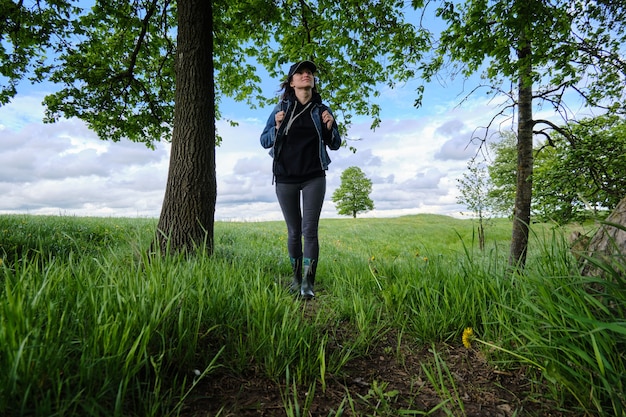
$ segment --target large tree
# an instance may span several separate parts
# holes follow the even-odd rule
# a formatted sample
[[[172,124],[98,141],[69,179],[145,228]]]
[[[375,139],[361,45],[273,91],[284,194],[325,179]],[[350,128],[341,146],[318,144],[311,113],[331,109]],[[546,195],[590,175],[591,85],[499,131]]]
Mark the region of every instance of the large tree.
[[[533,163],[533,137],[538,134],[548,138],[559,127],[553,121],[534,118],[534,111],[541,106],[550,108],[567,119],[577,116],[570,109],[578,105],[571,100],[580,100],[583,106],[605,112],[622,113],[626,111],[626,91],[623,87],[626,80],[626,63],[624,59],[624,48],[626,44],[626,9],[622,3],[609,0],[582,2],[574,0],[466,0],[466,1],[440,1],[436,13],[443,21],[445,27],[438,38],[433,59],[424,66],[424,79],[429,80],[449,64],[452,72],[468,76],[480,71],[489,95],[508,97],[506,104],[497,112],[489,126],[509,110],[516,115],[517,159],[517,178],[514,217],[509,264],[523,267],[526,259],[531,208]],[[414,7],[421,8],[425,2],[413,0]]]
[[[219,116],[219,98],[226,95],[255,104],[266,104],[276,98],[261,96],[257,64],[263,65],[272,77],[283,76],[287,63],[303,59],[316,59],[320,72],[324,97],[348,124],[352,114],[370,115],[376,126],[380,109],[373,99],[383,83],[391,84],[414,76],[412,66],[419,58],[425,43],[415,27],[405,22],[402,2],[306,0],[248,0],[203,2],[198,0],[97,0],[91,9],[81,10],[79,2],[67,0],[37,0],[12,2],[3,0],[3,16],[0,20],[0,104],[8,102],[16,93],[16,84],[26,76],[35,81],[49,79],[59,85],[59,90],[45,98],[47,121],[54,121],[63,116],[81,118],[104,140],[127,139],[143,142],[149,147],[162,140],[171,140],[172,149],[167,186],[157,234],[158,247],[178,251],[203,245],[212,252],[216,191],[214,114]]]
[[[176,86],[173,135],[167,185],[157,231],[163,236],[160,240],[162,249],[165,244],[177,249],[204,244],[211,251],[213,247],[214,214],[216,201],[215,122],[215,100],[213,68],[213,46],[212,5],[204,0],[178,1],[178,25],[176,71]]]
[[[216,198],[215,140],[215,100],[213,50],[214,21],[212,14],[213,3],[200,0],[169,1],[153,0],[138,2],[109,0],[97,1],[93,7],[73,20],[77,42],[69,43],[63,41],[55,46],[61,52],[50,78],[61,85],[61,89],[45,98],[48,120],[53,121],[62,115],[81,118],[102,138],[116,141],[126,138],[144,143],[149,147],[159,140],[171,140],[171,152],[167,183],[154,246],[164,254],[167,250],[181,251],[205,246],[210,253],[213,248],[213,233]]]

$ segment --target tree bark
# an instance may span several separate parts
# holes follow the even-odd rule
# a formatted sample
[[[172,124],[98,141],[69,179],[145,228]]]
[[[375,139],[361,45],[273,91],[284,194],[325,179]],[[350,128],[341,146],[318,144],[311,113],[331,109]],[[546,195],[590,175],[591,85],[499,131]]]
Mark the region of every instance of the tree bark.
[[[216,198],[215,132],[215,99],[213,69],[213,30],[212,3],[201,0],[179,0],[177,4],[178,22],[174,124],[167,184],[156,238],[161,253],[186,251],[202,247],[206,248],[209,254],[213,251],[214,218]]]
[[[509,265],[521,269],[525,267],[528,243],[532,189],[533,157],[532,72],[531,55],[532,55],[530,42],[522,35],[519,41],[518,57],[519,61],[518,134],[517,141],[517,178],[512,237],[509,260]]]
[[[624,265],[626,265],[626,197],[624,197],[594,235],[590,241],[587,248],[587,255],[593,258],[602,264],[610,266],[615,270],[624,273]],[[582,275],[593,276],[600,276],[604,275],[601,269],[587,260],[584,260],[582,270]],[[612,225],[619,225],[622,227],[617,227]]]

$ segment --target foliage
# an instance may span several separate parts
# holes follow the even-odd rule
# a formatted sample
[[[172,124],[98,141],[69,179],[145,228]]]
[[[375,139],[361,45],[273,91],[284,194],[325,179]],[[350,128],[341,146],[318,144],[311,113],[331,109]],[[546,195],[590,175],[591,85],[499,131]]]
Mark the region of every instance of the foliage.
[[[464,173],[463,177],[457,180],[460,193],[456,203],[464,205],[471,211],[471,214],[478,218],[478,233],[480,250],[484,249],[485,235],[485,221],[489,216],[489,212],[497,213],[489,197],[489,190],[491,184],[487,175],[487,168],[484,162],[478,162],[474,157],[468,164],[468,172]]]
[[[359,167],[353,166],[343,171],[341,175],[341,184],[334,192],[332,196],[332,201],[336,204],[337,210],[340,215],[350,215],[355,219],[358,213],[374,209],[374,202],[369,198],[372,188],[372,181],[366,177],[363,171]]]
[[[613,116],[600,116],[595,118],[572,122],[562,127],[569,135],[556,134],[550,140],[546,140],[538,144],[534,153],[533,183],[535,188],[532,205],[533,214],[540,221],[553,220],[563,224],[574,221],[581,221],[603,215],[615,208],[626,187],[626,183],[622,174],[626,168],[626,159],[625,123],[623,118]],[[516,166],[514,162],[516,144],[514,134],[503,134],[500,141],[492,143],[490,147],[495,154],[493,161],[488,167],[490,180],[493,186],[488,193],[495,205],[509,211],[513,205]]]
[[[618,114],[626,113],[626,91],[622,87],[625,81],[626,63],[623,58],[626,38],[626,15],[622,6],[617,6],[609,2],[580,2],[573,0],[544,1],[468,0],[463,2],[445,1],[439,3],[435,14],[443,20],[444,27],[434,45],[433,58],[422,66],[424,79],[429,82],[444,69],[465,76],[480,72],[488,95],[505,97],[504,103],[487,126],[497,123],[498,118],[516,109],[517,149],[516,192],[510,258],[510,264],[523,268],[527,254],[531,213],[533,158],[533,135],[539,134],[549,138],[554,130],[562,132],[557,125],[548,120],[534,118],[533,109],[545,105],[553,109],[567,120],[574,117],[567,102],[571,93],[578,94],[584,106]],[[414,0],[413,7],[422,7],[425,2]]]
[[[284,77],[284,65],[304,58],[316,61],[321,79],[320,87],[323,97],[341,114],[345,124],[351,123],[351,113],[373,116],[373,126],[378,126],[380,108],[374,99],[379,96],[382,85],[392,86],[415,77],[415,67],[427,47],[425,34],[406,21],[403,2],[356,1],[313,0],[309,1],[289,0],[282,3],[277,19],[267,27],[268,32],[274,34],[274,42],[270,43],[255,38],[254,57],[269,71],[270,75]]]
[[[33,81],[51,80],[61,88],[45,97],[46,120],[51,122],[63,117],[77,117],[87,122],[100,138],[115,141],[125,138],[146,143],[151,148],[155,141],[169,140],[173,124],[175,72],[174,64],[177,48],[177,3],[169,0],[134,2],[123,0],[96,3],[89,9],[73,6],[74,0],[26,2],[11,7],[0,29],[0,38],[10,41],[10,47],[0,49],[2,75],[9,81],[3,88],[0,104],[5,103],[16,94],[15,84],[35,70]],[[218,118],[220,97],[229,96],[253,106],[275,102],[275,95],[261,91],[259,69],[265,67],[271,77],[283,77],[286,65],[302,59],[316,60],[322,78],[320,85],[324,98],[342,115],[345,125],[349,124],[353,113],[371,116],[377,126],[380,108],[372,99],[383,85],[393,85],[415,76],[413,66],[420,58],[426,39],[413,25],[407,23],[402,9],[394,2],[336,2],[328,0],[298,1],[245,0],[234,2],[213,2],[215,89]]]
[[[467,172],[463,174],[462,178],[457,180],[457,187],[461,194],[457,199],[457,203],[464,205],[476,216],[481,217],[485,214],[488,209],[488,203],[487,199],[488,187],[487,167],[485,163],[472,158],[467,165]]]
[[[29,7],[22,2],[16,2],[5,0],[1,3],[2,16],[0,20],[0,77],[0,105],[6,104],[17,92],[16,86],[23,77],[28,76],[31,81],[40,81],[48,68],[45,53],[46,48],[50,48],[56,37],[63,38],[70,32],[69,15],[78,11],[67,1],[37,2],[36,7]]]
[[[540,154],[546,154],[539,162],[534,175],[534,181],[537,186],[536,206],[549,215],[556,214],[555,218],[564,223],[597,215],[598,210],[612,211],[624,196],[626,181],[623,174],[626,170],[626,120],[615,116],[600,116],[592,119],[585,119],[567,124],[568,136],[558,135],[541,150]]]
[[[573,0],[541,1],[468,0],[461,2],[443,1],[435,12],[447,25],[441,33],[434,59],[423,68],[428,80],[449,62],[453,65],[454,72],[467,76],[480,71],[488,85],[484,86],[489,94],[515,97],[508,84],[516,85],[520,75],[520,61],[518,45],[522,32],[531,37],[532,53],[527,59],[532,62],[531,80],[535,87],[535,99],[560,110],[566,111],[567,90],[572,88],[580,93],[586,104],[592,107],[604,107],[615,112],[625,112],[626,91],[622,88],[626,66],[623,55],[626,38],[625,13],[623,7],[607,1],[581,3]],[[529,21],[521,21],[522,14],[530,10]],[[422,2],[416,0],[412,2],[415,8],[422,6]]]
[[[44,218],[46,226],[39,242],[28,241],[28,236],[43,229],[41,218],[28,216],[0,216],[4,229],[22,228],[22,240],[11,245],[36,256],[4,258],[0,270],[0,414],[7,416],[79,415],[83,416],[176,415],[196,383],[222,369],[241,376],[258,371],[272,379],[307,388],[338,373],[354,358],[362,358],[394,328],[415,346],[461,345],[463,329],[472,326],[476,337],[491,344],[481,353],[505,372],[531,372],[526,364],[539,364],[530,392],[543,386],[541,402],[550,401],[583,414],[603,416],[623,415],[626,405],[623,395],[626,370],[626,331],[623,320],[626,290],[623,276],[607,282],[581,276],[562,236],[570,231],[547,224],[533,224],[533,250],[529,254],[526,276],[508,277],[505,252],[511,221],[496,218],[484,252],[475,251],[472,222],[443,216],[421,215],[391,219],[321,220],[320,233],[324,260],[319,267],[319,308],[307,313],[280,285],[290,274],[290,264],[282,256],[281,232],[276,222],[216,223],[218,256],[192,255],[148,259],[143,255],[150,244],[155,220],[125,219]],[[425,363],[421,378],[443,395],[439,408],[463,408],[463,398],[457,395],[455,374],[438,354],[432,364]],[[364,399],[392,414],[393,393],[379,380]],[[51,256],[58,234],[44,231],[67,231],[73,242],[64,256]],[[91,235],[114,229],[122,229],[110,240],[90,241]],[[285,409],[292,409],[294,403],[286,397]]]
[[[493,161],[488,167],[489,178],[492,185],[488,191],[489,197],[498,212],[512,216],[515,199],[515,185],[517,168],[516,163],[516,140],[515,135],[511,132],[503,132],[499,141],[490,143],[489,146],[494,155]]]
[[[145,142],[150,147],[153,140],[169,139],[173,121],[175,73],[174,69],[176,16],[176,4],[169,1],[147,2],[110,1],[95,3],[90,9],[72,17],[73,37],[62,40],[55,46],[59,54],[49,79],[62,87],[59,91],[49,94],[45,99],[47,122],[53,122],[62,117],[77,117],[83,120],[103,139],[116,141],[126,138],[134,141]]]

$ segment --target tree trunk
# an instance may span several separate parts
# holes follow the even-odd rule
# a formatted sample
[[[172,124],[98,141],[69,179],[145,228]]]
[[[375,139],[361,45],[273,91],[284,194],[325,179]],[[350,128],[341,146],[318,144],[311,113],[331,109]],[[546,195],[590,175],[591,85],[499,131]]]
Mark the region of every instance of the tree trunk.
[[[624,272],[624,265],[626,265],[626,197],[624,197],[594,235],[590,241],[587,248],[587,255],[604,265],[612,266],[614,270]],[[582,274],[586,275],[599,276],[603,275],[602,270],[585,259],[582,269]],[[621,228],[612,225],[621,225]]]
[[[482,212],[482,210],[479,210],[478,215],[479,213],[478,222],[478,232],[479,244],[479,248],[482,252],[485,248],[485,225],[484,218]]]
[[[185,251],[204,246],[211,254],[213,249],[214,218],[216,195],[215,134],[215,100],[213,69],[213,32],[212,3],[201,0],[179,0],[177,4],[178,22],[174,125],[171,147],[171,153],[167,184],[156,239],[162,254],[169,250],[173,252]]]
[[[519,66],[518,128],[517,159],[517,178],[512,237],[509,260],[509,265],[521,269],[525,266],[528,244],[532,190],[533,154],[533,131],[532,108],[532,81],[531,46],[525,37],[521,36],[519,42],[518,58]]]

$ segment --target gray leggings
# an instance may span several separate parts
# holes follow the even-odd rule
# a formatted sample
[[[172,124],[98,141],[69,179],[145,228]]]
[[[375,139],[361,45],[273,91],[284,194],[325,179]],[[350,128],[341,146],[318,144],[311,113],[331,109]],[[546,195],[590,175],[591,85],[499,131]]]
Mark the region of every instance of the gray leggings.
[[[300,183],[276,183],[276,193],[288,230],[288,239],[287,243],[289,256],[293,258],[306,257],[304,258],[318,259],[319,255],[318,226],[326,189],[326,177],[319,177]],[[302,240],[304,238],[304,253]],[[301,195],[302,197],[302,210],[301,207]]]

